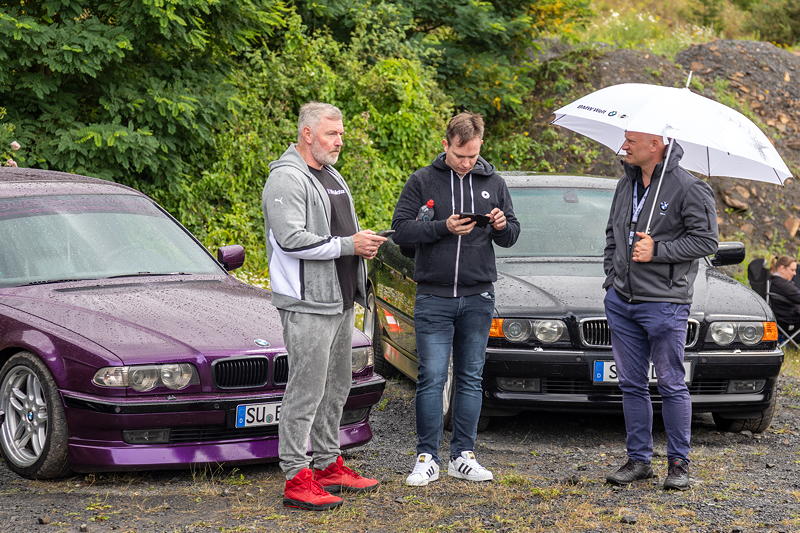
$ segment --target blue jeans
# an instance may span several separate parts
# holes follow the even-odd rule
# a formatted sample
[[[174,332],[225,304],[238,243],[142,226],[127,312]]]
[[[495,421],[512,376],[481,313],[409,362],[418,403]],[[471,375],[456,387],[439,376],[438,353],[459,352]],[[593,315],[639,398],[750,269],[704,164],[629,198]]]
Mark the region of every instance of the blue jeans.
[[[682,458],[688,460],[691,434],[691,400],[685,380],[685,371],[683,365],[689,305],[663,302],[628,303],[621,299],[614,289],[610,287],[605,298],[605,309],[611,332],[612,349],[623,394],[623,407],[627,437],[626,444],[629,458],[650,463],[652,455],[652,406],[649,393],[648,376],[649,364],[652,359],[658,379],[658,389],[662,399],[662,415],[667,438],[667,454],[669,458]]]
[[[417,453],[429,453],[439,462],[438,452],[443,428],[443,414],[442,409],[443,391],[447,376],[451,352],[453,356],[453,371],[452,436],[450,446],[450,457],[458,457],[462,451],[474,450],[478,423],[482,402],[482,375],[490,326],[494,308],[494,294],[487,292],[478,295],[459,297],[442,297],[426,294],[417,295],[414,311],[417,353],[419,368],[416,396],[416,425],[418,437]]]

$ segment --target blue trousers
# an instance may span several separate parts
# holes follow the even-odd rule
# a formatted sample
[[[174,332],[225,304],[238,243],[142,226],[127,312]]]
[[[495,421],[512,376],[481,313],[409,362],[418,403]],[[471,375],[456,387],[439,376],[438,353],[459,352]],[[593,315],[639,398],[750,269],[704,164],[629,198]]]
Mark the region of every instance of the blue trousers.
[[[627,436],[626,445],[629,458],[649,463],[652,456],[652,405],[649,393],[648,374],[650,360],[654,365],[658,381],[658,389],[662,399],[662,413],[667,439],[667,453],[669,458],[682,458],[688,460],[691,435],[691,400],[685,380],[684,349],[690,305],[660,302],[628,303],[621,299],[612,286],[605,296],[605,309],[611,332],[612,349],[623,396],[623,407]]]
[[[489,331],[494,308],[494,294],[486,292],[478,295],[459,297],[442,297],[426,294],[417,295],[414,314],[417,352],[419,368],[416,396],[416,425],[418,437],[417,453],[429,453],[439,463],[438,450],[443,429],[443,392],[452,352],[454,388],[453,402],[451,406],[453,431],[450,446],[450,457],[457,457],[463,451],[474,450],[478,422],[482,404],[482,376]]]

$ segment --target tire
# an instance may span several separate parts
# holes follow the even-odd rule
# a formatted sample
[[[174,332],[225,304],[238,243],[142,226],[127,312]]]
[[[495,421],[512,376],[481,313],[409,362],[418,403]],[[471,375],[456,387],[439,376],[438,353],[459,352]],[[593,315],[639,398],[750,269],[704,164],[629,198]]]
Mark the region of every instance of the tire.
[[[452,431],[452,423],[454,391],[453,364],[451,355],[448,373],[443,392],[443,402],[442,406],[444,427],[447,431]],[[478,433],[484,431],[490,426],[490,417],[481,415],[478,420],[477,429]]]
[[[377,308],[374,292],[370,289],[367,295],[367,304],[364,313],[364,333],[369,336],[372,342],[374,357],[374,371],[384,377],[392,377],[398,374],[398,370],[387,361],[384,357],[381,336],[382,331],[378,317]]]
[[[732,418],[730,414],[720,413],[714,413],[712,414],[715,425],[721,431],[735,432],[748,431],[755,433],[763,433],[770,425],[777,407],[777,400],[776,387],[773,387],[770,405],[757,416],[749,418]]]
[[[67,447],[68,431],[62,402],[56,385],[49,370],[38,357],[28,352],[20,352],[9,359],[0,370],[0,410],[5,411],[5,420],[0,430],[0,449],[9,468],[21,476],[31,479],[46,479],[62,477],[70,472]]]

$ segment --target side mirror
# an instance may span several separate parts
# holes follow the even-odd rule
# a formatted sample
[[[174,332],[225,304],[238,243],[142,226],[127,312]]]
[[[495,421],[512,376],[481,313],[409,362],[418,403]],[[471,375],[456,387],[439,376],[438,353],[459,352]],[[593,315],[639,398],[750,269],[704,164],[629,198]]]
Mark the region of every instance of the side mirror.
[[[745,245],[741,242],[732,241],[730,242],[720,242],[716,254],[711,258],[711,265],[718,266],[733,265],[741,263],[745,257]]]
[[[232,271],[242,266],[245,259],[245,251],[243,246],[239,245],[230,245],[226,246],[223,246],[218,249],[217,255],[217,259],[227,271]]]

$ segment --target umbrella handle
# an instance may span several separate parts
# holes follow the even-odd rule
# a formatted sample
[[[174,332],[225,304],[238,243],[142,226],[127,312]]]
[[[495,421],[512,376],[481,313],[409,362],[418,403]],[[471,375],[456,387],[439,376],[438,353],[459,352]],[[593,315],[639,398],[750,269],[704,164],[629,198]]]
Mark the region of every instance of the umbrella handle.
[[[650,234],[651,226],[652,219],[655,207],[657,203],[660,190],[662,182],[664,177],[667,164],[669,160],[674,142],[674,139],[670,138],[667,151],[666,156],[662,165],[662,170],[655,193],[655,194],[649,215],[645,233],[649,235]]]

